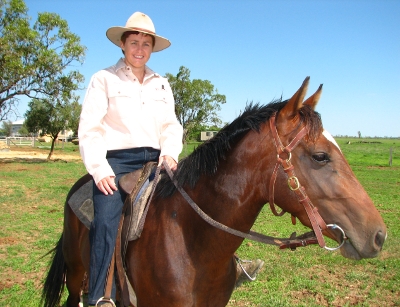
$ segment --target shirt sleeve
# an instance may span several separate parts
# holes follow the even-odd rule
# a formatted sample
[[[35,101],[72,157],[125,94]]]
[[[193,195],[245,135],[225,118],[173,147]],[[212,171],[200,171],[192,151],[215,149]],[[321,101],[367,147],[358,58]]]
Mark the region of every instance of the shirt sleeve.
[[[106,158],[107,151],[107,147],[104,140],[105,128],[103,124],[103,119],[107,112],[108,106],[108,98],[105,79],[99,71],[92,77],[88,87],[82,107],[78,132],[80,153],[84,164],[89,174],[91,174],[96,184],[102,179],[108,176],[113,176],[115,175]]]
[[[176,116],[175,109],[175,103],[172,91],[169,82],[164,78],[164,85],[166,90],[168,94],[167,99],[168,100],[167,107],[167,115],[161,129],[160,143],[161,151],[160,156],[170,156],[177,162],[183,146],[182,145],[183,129]]]

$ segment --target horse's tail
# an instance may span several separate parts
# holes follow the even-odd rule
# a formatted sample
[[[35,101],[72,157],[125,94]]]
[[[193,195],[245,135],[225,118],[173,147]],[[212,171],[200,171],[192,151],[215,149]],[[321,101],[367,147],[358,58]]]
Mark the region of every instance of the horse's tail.
[[[64,283],[67,269],[64,257],[62,250],[62,246],[63,236],[61,236],[56,246],[48,253],[53,255],[52,262],[46,278],[44,284],[42,292],[42,299],[43,307],[54,307],[59,305],[64,288]]]

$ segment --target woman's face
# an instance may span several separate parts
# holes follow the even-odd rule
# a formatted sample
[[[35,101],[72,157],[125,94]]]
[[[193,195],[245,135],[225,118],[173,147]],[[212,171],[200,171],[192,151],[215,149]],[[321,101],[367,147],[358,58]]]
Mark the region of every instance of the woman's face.
[[[152,52],[153,46],[153,38],[149,35],[144,34],[140,33],[138,34],[131,34],[126,38],[125,43],[121,42],[121,47],[125,53],[125,57],[127,64],[134,68],[143,68],[149,59]]]

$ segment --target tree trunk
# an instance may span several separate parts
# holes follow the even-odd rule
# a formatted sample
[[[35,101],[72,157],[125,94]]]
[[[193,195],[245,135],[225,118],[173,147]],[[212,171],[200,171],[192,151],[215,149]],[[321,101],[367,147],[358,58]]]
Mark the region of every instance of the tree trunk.
[[[56,139],[57,138],[52,138],[51,148],[49,154],[47,158],[48,161],[51,160],[52,155],[54,150],[54,146]]]

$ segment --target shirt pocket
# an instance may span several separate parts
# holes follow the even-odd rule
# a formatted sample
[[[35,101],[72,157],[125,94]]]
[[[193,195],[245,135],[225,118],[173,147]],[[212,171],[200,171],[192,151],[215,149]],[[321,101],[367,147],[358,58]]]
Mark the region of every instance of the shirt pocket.
[[[155,89],[149,94],[148,98],[150,98],[145,102],[144,107],[144,111],[149,115],[155,119],[159,124],[163,123],[167,117],[169,111],[168,102],[168,94],[166,90],[162,89]]]
[[[116,86],[110,89],[108,95],[108,102],[109,102],[107,115],[114,120],[122,119],[127,118],[132,116],[132,114],[138,113],[140,107],[138,101],[135,101],[134,96],[131,90],[126,86]]]

